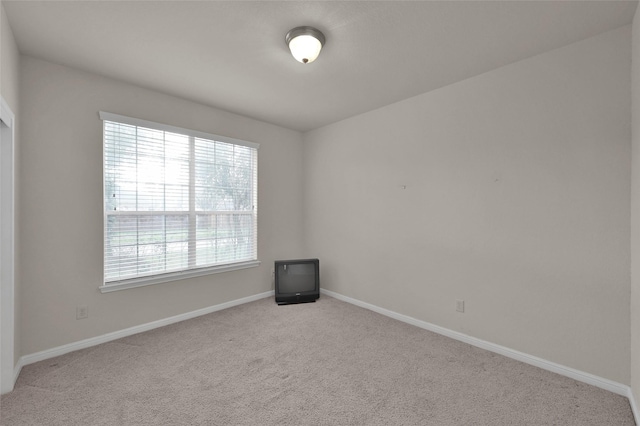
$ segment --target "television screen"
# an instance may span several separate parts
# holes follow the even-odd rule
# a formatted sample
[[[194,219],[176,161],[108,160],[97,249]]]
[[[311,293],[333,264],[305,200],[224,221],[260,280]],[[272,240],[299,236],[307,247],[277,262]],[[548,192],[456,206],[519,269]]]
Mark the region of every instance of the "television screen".
[[[300,259],[296,260],[275,261],[275,290],[276,302],[281,303],[294,303],[315,301],[319,296],[319,263],[318,259]]]

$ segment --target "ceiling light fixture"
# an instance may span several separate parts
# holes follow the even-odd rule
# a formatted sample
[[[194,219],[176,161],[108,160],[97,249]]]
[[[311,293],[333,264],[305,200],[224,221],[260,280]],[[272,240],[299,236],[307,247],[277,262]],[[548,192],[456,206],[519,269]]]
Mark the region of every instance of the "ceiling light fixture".
[[[293,29],[288,32],[285,38],[286,43],[289,47],[294,58],[302,63],[311,63],[317,58],[325,42],[325,37],[320,31],[312,27],[306,26],[301,26]]]

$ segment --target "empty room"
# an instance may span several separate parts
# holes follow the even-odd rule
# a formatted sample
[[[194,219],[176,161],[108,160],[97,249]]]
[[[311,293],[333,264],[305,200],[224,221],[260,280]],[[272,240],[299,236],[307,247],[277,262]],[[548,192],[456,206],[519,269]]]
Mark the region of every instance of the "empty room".
[[[640,425],[640,14],[637,1],[28,1],[0,1],[0,425]]]

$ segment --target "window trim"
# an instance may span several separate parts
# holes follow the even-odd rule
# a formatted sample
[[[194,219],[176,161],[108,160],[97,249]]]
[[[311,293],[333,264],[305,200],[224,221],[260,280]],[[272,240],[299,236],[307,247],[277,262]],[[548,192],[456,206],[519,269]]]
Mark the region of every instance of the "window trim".
[[[213,274],[221,273],[251,268],[260,266],[262,262],[258,259],[247,261],[176,271],[141,277],[105,282],[103,276],[102,283],[98,288],[100,292],[104,293],[164,283]],[[196,138],[212,140],[252,148],[258,150],[260,145],[256,143],[219,135],[212,134],[151,121],[100,111],[99,118],[103,121],[110,121],[130,125],[144,127],[162,131],[181,134]],[[104,252],[102,257],[104,262]]]
[[[128,279],[120,281],[112,281],[106,285],[104,284],[99,287],[100,293],[106,293],[121,290],[140,287],[157,284],[165,283],[190,278],[251,268],[260,266],[261,260],[250,261],[230,264],[220,265],[167,273],[137,278]]]
[[[173,133],[178,133],[202,139],[207,139],[222,142],[259,149],[260,144],[256,143],[208,133],[195,130],[178,127],[131,117],[100,111],[99,116],[102,121],[112,121],[130,125],[150,128],[161,131],[165,131]]]

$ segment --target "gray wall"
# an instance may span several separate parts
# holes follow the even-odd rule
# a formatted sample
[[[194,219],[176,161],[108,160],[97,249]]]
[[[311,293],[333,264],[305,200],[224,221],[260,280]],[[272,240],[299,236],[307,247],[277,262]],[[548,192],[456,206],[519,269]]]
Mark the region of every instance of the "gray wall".
[[[634,17],[632,39],[632,156],[631,227],[631,273],[632,277],[631,286],[631,385],[635,398],[636,406],[640,409],[640,9],[637,9]]]
[[[29,354],[99,335],[267,291],[272,288],[271,271],[274,259],[298,255],[301,245],[301,160],[302,150],[300,133],[105,78],[23,55],[21,71],[22,120],[25,124],[22,135],[21,186],[22,199],[20,236],[22,247],[22,296],[24,301],[21,318],[22,354]],[[100,110],[260,143],[259,158],[259,259],[263,262],[260,267],[104,294],[97,291],[103,277],[102,123],[97,116]],[[87,305],[89,319],[75,320],[76,305]]]
[[[323,287],[356,299],[628,385],[630,378],[630,252],[630,25],[469,79],[305,134],[304,139],[305,177],[304,229],[307,255],[320,257]],[[455,312],[455,299],[466,301],[466,313]]]
[[[19,89],[19,52],[9,23],[3,5],[0,5],[0,28],[1,34],[0,59],[0,89],[2,96],[12,109],[14,114],[18,115],[19,97],[18,93]]]
[[[20,126],[22,122],[20,112],[19,82],[20,78],[20,55],[9,23],[3,5],[0,5],[0,93],[11,109],[15,116],[14,131],[14,184],[16,188],[14,195],[14,222],[15,226],[14,245],[16,249],[14,255],[14,262],[16,266],[14,270],[14,312],[15,316],[14,325],[14,364],[18,363],[21,352],[19,326],[20,328],[20,271],[18,267],[20,260],[20,243],[18,231],[20,224],[20,193],[18,189],[19,185],[20,153]]]

